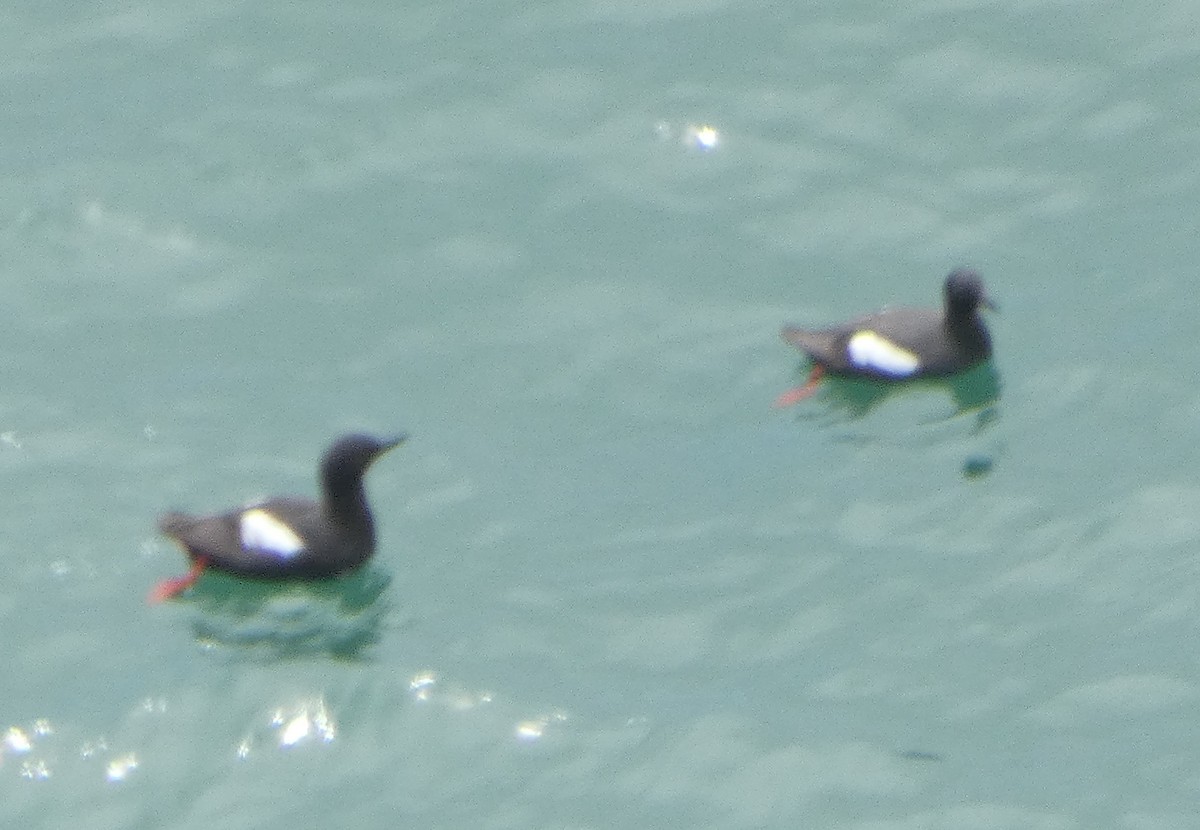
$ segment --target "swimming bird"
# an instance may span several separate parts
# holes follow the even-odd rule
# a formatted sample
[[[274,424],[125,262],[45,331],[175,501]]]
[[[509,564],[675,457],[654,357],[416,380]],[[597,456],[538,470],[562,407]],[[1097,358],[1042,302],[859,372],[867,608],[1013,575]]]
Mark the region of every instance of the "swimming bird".
[[[191,586],[208,567],[245,577],[261,579],[321,579],[342,575],[359,567],[373,555],[375,547],[374,520],[364,493],[363,476],[375,458],[406,440],[404,435],[382,438],[366,434],[348,434],[336,440],[326,452],[320,464],[321,501],[294,496],[271,498],[220,514],[198,517],[172,512],[162,516],[157,524],[161,532],[177,541],[192,562],[191,570],[184,576],[163,581],[150,592],[149,601],[158,602],[175,596]]]
[[[791,405],[811,395],[825,374],[868,377],[889,382],[955,374],[991,357],[992,348],[989,333],[979,313],[979,308],[994,309],[978,272],[964,268],[951,272],[944,283],[944,309],[920,308],[889,308],[826,329],[810,330],[787,326],[781,332],[783,339],[805,352],[814,363],[806,383],[783,394],[774,402],[777,407]]]

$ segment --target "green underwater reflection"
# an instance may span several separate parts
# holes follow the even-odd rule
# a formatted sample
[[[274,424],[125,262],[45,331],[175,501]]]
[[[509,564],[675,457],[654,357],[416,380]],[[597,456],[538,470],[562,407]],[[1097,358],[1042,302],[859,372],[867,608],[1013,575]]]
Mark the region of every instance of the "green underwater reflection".
[[[392,576],[370,565],[342,578],[316,581],[273,581],[244,579],[216,571],[208,571],[186,599],[194,614],[192,625],[195,639],[205,647],[227,649],[232,652],[279,659],[320,656],[351,660],[364,658],[371,646],[378,642],[389,605],[384,596]]]
[[[992,360],[988,360],[966,371],[948,377],[924,378],[901,382],[888,382],[866,378],[829,375],[823,379],[819,392],[812,400],[821,405],[819,415],[834,421],[848,422],[864,418],[890,399],[902,394],[911,394],[915,389],[946,394],[954,405],[945,418],[953,418],[974,412],[977,430],[983,429],[998,417],[998,406],[1002,386],[999,373]]]

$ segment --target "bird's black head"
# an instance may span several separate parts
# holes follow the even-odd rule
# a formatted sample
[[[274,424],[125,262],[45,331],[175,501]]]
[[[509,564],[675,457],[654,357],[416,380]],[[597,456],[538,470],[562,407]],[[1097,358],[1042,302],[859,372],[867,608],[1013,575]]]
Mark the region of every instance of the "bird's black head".
[[[342,436],[326,451],[321,465],[322,479],[328,489],[333,493],[357,485],[368,466],[378,457],[406,440],[406,435],[382,437],[359,433]]]
[[[959,268],[950,273],[945,282],[945,302],[947,315],[953,318],[967,317],[975,313],[978,307],[994,309],[994,305],[988,297],[980,275],[974,270],[967,268]]]

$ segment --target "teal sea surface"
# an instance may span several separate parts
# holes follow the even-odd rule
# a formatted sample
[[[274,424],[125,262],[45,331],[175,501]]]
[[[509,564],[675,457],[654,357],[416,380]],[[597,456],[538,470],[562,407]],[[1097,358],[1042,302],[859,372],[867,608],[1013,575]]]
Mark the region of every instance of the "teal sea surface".
[[[0,12],[0,315],[0,799],[0,826],[61,828],[805,828],[852,830],[1156,830],[1200,826],[1200,511],[1197,322],[1200,317],[1200,6],[1051,0],[779,3],[708,0],[456,3],[22,3]],[[147,591],[188,564],[154,524],[165,510],[217,511],[265,494],[315,494],[317,461],[332,437],[355,429],[411,436],[368,475],[381,544],[362,571],[332,583],[266,585],[211,573],[179,601],[149,606]],[[990,317],[995,361],[951,382],[894,387],[834,382],[789,410],[770,406],[808,368],[779,327],[833,323],[887,304],[938,305],[945,274],[963,264],[979,269],[1001,310]]]

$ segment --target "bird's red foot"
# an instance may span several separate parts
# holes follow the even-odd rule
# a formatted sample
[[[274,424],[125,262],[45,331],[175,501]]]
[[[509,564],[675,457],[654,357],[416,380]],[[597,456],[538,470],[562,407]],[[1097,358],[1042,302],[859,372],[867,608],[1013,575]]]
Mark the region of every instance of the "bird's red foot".
[[[204,571],[208,563],[203,557],[197,557],[193,562],[192,566],[188,573],[182,576],[165,580],[157,584],[150,592],[147,598],[148,604],[157,604],[177,596],[196,582]]]
[[[825,373],[823,367],[815,363],[805,384],[789,390],[779,396],[773,403],[773,408],[783,408],[793,405],[815,393],[820,381]]]

